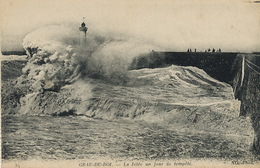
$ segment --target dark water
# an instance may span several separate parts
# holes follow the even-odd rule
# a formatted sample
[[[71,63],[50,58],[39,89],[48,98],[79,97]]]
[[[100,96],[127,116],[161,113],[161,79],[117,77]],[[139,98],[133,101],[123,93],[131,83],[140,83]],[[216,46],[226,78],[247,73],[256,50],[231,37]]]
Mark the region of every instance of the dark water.
[[[108,120],[92,119],[85,117],[62,117],[18,116],[5,116],[2,121],[3,131],[3,139],[2,143],[3,147],[2,154],[3,159],[8,160],[16,159],[21,160],[38,159],[49,160],[72,159],[95,159],[101,157],[131,159],[157,159],[186,158],[201,158],[232,159],[241,159],[252,160],[253,156],[249,150],[250,146],[243,143],[241,136],[230,138],[232,136],[202,132],[182,132],[172,129],[170,125],[163,127],[157,124],[153,124],[135,120]]]

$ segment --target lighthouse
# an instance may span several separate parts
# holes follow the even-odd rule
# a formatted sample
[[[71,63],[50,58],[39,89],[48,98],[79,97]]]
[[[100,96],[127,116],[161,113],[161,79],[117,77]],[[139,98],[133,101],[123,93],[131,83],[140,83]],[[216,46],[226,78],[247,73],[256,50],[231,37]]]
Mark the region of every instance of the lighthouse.
[[[83,22],[81,23],[81,27],[79,27],[80,35],[80,44],[82,45],[86,45],[86,35],[88,28],[87,28],[85,23],[84,22],[85,17],[83,17]]]

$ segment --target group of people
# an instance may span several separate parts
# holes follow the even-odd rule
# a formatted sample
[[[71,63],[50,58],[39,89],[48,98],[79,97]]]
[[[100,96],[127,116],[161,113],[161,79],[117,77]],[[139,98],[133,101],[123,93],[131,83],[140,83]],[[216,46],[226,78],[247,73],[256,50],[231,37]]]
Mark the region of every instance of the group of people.
[[[213,47],[212,52],[221,52],[221,49],[220,48],[216,50],[215,50]],[[211,51],[210,47],[207,51],[206,49],[205,52],[211,52]]]
[[[207,51],[206,49],[205,52],[221,52],[221,49],[220,48],[216,50],[213,48],[211,51],[210,47]],[[189,52],[193,52],[191,48],[190,48],[186,51]],[[196,52],[196,48],[195,47],[194,52]]]
[[[192,52],[192,49],[189,48],[187,51],[188,52]],[[196,49],[193,51],[196,52]]]

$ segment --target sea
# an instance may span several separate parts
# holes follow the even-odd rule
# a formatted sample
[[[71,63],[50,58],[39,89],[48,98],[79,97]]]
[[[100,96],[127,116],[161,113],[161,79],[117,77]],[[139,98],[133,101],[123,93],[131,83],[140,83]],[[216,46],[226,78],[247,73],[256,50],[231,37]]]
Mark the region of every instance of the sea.
[[[91,86],[91,96],[87,95],[87,102],[74,103],[75,106],[86,107],[83,111],[70,115],[61,116],[51,115],[57,108],[37,104],[38,99],[35,99],[35,104],[30,106],[25,114],[20,114],[18,109],[14,108],[15,112],[7,114],[2,110],[2,160],[9,161],[18,160],[22,161],[35,160],[69,160],[100,159],[104,158],[113,160],[117,159],[126,160],[165,160],[188,159],[215,159],[222,162],[238,160],[254,161],[254,156],[251,151],[253,132],[249,119],[238,117],[240,102],[235,99],[230,85],[216,80],[207,75],[203,70],[193,67],[171,66],[164,68],[133,70],[129,72],[131,80],[126,84],[115,84],[98,79],[82,81],[76,85],[80,88]],[[27,61],[7,60],[2,60],[1,68],[2,72],[2,82],[10,86],[21,74],[21,69]],[[2,88],[2,99],[14,99],[11,95],[7,97],[9,89],[3,83]],[[44,112],[49,111],[48,114],[37,113],[37,110],[44,108]],[[2,109],[10,109],[7,104],[2,104]]]

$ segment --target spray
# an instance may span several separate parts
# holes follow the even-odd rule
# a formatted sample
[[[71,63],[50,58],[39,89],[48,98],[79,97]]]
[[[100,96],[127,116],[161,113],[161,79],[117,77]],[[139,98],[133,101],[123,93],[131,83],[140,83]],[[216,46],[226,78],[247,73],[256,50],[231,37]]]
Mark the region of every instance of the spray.
[[[65,93],[71,92],[71,95],[77,95],[77,89],[81,88],[75,85],[80,80],[83,86],[90,89],[90,91],[85,92],[90,94],[86,97],[91,98],[91,87],[89,83],[92,79],[100,79],[112,83],[125,83],[128,78],[128,68],[133,58],[141,54],[146,53],[152,48],[157,48],[152,45],[143,43],[133,38],[129,38],[125,36],[113,34],[115,36],[111,36],[111,33],[97,32],[92,31],[88,36],[86,45],[84,45],[79,41],[78,34],[83,32],[84,38],[87,29],[85,25],[82,25],[82,31],[75,31],[75,29],[67,26],[59,25],[53,25],[51,26],[43,27],[27,35],[23,41],[23,45],[29,56],[28,64],[23,69],[23,73],[30,86],[30,94],[25,96],[21,103],[28,108],[26,109],[34,109],[29,106],[34,106],[35,100],[41,101],[41,99],[46,99],[46,97],[53,97],[66,99]],[[51,107],[60,106],[56,105],[54,100],[50,100],[49,104],[55,104]],[[76,89],[68,89],[68,86]],[[35,111],[40,111],[39,109]]]

